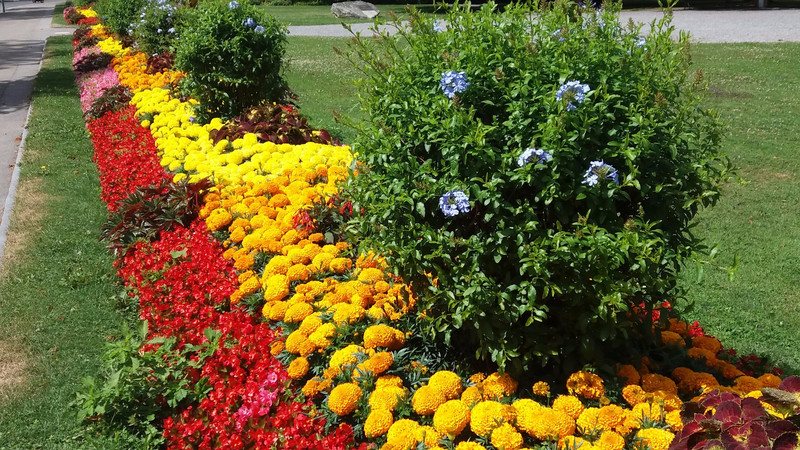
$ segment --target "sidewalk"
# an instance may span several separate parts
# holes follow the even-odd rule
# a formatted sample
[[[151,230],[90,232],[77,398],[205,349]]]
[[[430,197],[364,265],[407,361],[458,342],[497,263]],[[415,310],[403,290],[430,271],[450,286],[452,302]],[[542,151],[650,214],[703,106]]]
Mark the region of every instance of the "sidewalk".
[[[677,9],[673,15],[673,24],[677,29],[690,32],[692,42],[707,43],[765,42],[800,42],[800,9],[729,10],[703,10]],[[288,26],[290,36],[350,37],[350,33],[341,26],[337,25],[307,26]],[[653,20],[660,18],[663,13],[659,10],[622,11],[619,22],[625,26],[631,18],[634,22],[648,24]],[[367,33],[371,24],[352,24],[353,31]],[[647,32],[647,25],[642,31]]]
[[[57,0],[45,0],[44,3],[34,3],[30,1],[6,2],[6,13],[0,13],[0,218],[2,216],[27,115],[34,80],[38,72],[45,41],[56,29],[51,28],[52,13]]]

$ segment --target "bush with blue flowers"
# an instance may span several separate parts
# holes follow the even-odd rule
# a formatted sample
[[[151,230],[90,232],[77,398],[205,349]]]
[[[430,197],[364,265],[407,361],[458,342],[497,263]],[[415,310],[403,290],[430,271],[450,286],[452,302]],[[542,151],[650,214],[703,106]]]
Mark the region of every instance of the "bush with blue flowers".
[[[501,11],[491,2],[472,12],[468,4],[454,6],[445,22],[414,14],[395,36],[359,37],[351,45],[350,58],[363,73],[361,103],[366,116],[354,147],[359,157],[358,174],[350,183],[360,215],[356,227],[366,247],[381,250],[394,273],[406,278],[419,296],[427,336],[474,345],[478,357],[518,374],[543,364],[569,371],[586,363],[602,364],[609,352],[626,351],[633,329],[651,330],[653,310],[681,296],[675,280],[682,265],[702,251],[702,244],[691,234],[690,224],[699,208],[713,204],[731,167],[719,148],[723,126],[717,115],[703,106],[704,87],[700,76],[691,74],[688,37],[681,33],[673,42],[669,16],[655,22],[646,36],[639,27],[619,25],[619,4],[599,10],[566,1],[540,7],[511,5]]]
[[[204,123],[213,117],[232,118],[241,114],[246,108],[267,103],[284,101],[287,96],[287,85],[281,73],[286,41],[286,29],[272,16],[243,0],[202,2],[196,9],[190,10],[184,21],[185,25],[177,30],[180,37],[175,43],[176,56],[175,67],[187,74],[181,82],[182,91],[201,102],[196,111],[196,118]]]

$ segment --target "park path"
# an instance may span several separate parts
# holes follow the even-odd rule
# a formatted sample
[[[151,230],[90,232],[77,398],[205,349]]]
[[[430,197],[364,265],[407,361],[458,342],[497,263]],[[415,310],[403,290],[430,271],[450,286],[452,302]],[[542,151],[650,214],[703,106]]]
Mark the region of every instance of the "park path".
[[[728,10],[707,10],[675,9],[673,13],[673,23],[677,29],[690,32],[693,42],[708,43],[764,42],[800,42],[800,9]],[[289,26],[289,35],[296,36],[350,37],[350,33],[337,23],[336,25],[309,26]],[[661,10],[622,11],[620,23],[626,24],[630,18],[635,22],[648,24],[653,20],[661,17]],[[352,24],[353,31],[367,33],[370,24]]]
[[[58,0],[46,0],[42,3],[34,3],[30,1],[17,1],[13,2],[6,0],[5,5],[5,13],[0,13],[0,227],[8,226],[3,221],[9,216],[4,213],[9,192],[14,189],[11,185],[13,170],[17,162],[17,155],[22,138],[29,106],[33,84],[39,69],[46,38],[57,32],[58,28],[51,28],[51,20],[53,9]]]

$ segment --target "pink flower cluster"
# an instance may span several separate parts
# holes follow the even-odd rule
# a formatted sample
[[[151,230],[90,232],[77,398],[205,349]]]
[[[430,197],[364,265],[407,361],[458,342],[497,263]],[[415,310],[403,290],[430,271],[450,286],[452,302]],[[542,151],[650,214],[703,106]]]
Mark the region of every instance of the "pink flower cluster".
[[[85,114],[88,111],[96,100],[103,94],[105,90],[119,85],[119,81],[117,73],[112,67],[105,67],[79,76],[77,81],[80,91],[81,108]]]

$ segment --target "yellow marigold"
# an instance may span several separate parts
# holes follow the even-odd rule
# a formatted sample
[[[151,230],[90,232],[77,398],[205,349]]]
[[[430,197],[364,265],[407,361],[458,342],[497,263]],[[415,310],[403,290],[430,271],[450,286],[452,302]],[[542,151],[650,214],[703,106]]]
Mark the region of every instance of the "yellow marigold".
[[[661,420],[664,412],[662,408],[656,403],[643,402],[636,405],[629,411],[630,416],[640,424],[646,421]]]
[[[653,450],[667,450],[674,437],[674,434],[666,430],[655,428],[640,429],[636,434],[636,437],[640,438],[647,445]]]
[[[574,436],[566,436],[558,440],[558,450],[573,450],[577,449],[584,450],[589,450],[593,448],[593,445],[589,442],[580,437]]]
[[[482,400],[482,396],[479,387],[475,386],[471,386],[466,388],[463,392],[461,396],[461,400],[467,404],[472,405]]]
[[[339,303],[330,308],[334,310],[333,321],[337,324],[341,325],[358,321],[364,316],[365,310],[359,306],[348,303]]]
[[[319,315],[308,315],[303,319],[299,328],[300,332],[308,336],[319,328],[323,323]]]
[[[640,383],[640,375],[637,369],[633,365],[627,364],[619,367],[617,374],[626,380],[626,385],[631,385]]]
[[[758,379],[764,387],[778,388],[781,383],[781,379],[778,376],[771,374],[766,373],[758,377]]]
[[[517,381],[512,378],[508,373],[500,374],[496,372],[487,377],[481,384],[483,391],[484,399],[499,399],[515,393],[517,389],[518,385]]]
[[[368,327],[364,333],[364,347],[369,348],[384,347],[392,350],[396,350],[403,347],[405,340],[405,336],[401,331],[387,325],[381,324]]]
[[[372,410],[379,409],[383,409],[393,411],[399,402],[404,401],[406,397],[406,390],[401,387],[395,386],[378,386],[370,395],[368,402]]]
[[[288,269],[286,274],[290,281],[307,281],[310,277],[311,273],[307,265],[300,264],[295,264]]]
[[[446,399],[442,392],[435,389],[429,385],[419,387],[412,397],[412,407],[416,413],[424,416],[433,414],[442,404],[446,402]]]
[[[284,316],[284,321],[288,323],[302,322],[305,319],[313,314],[313,308],[310,304],[306,303],[296,303],[288,308]]]
[[[625,419],[625,410],[617,405],[612,404],[601,407],[598,412],[597,419],[598,427],[604,430],[613,430],[621,426]]]
[[[415,434],[416,439],[427,447],[431,447],[437,445],[439,440],[444,437],[442,433],[438,432],[436,429],[429,425],[419,427],[416,431]]]
[[[486,450],[486,448],[482,445],[476,442],[468,441],[463,441],[465,442],[460,442],[455,448],[455,450]]]
[[[473,384],[478,384],[482,382],[486,379],[486,375],[484,373],[480,372],[475,374],[474,374],[469,377],[469,382]]]
[[[523,439],[522,434],[518,432],[514,426],[509,423],[505,423],[491,432],[491,444],[499,450],[519,450],[523,444]]]
[[[685,346],[686,344],[682,336],[677,333],[670,331],[661,331],[661,338],[663,343],[668,345],[681,346]]]
[[[389,444],[400,450],[410,450],[416,446],[419,442],[416,437],[416,432],[420,425],[415,421],[408,419],[402,419],[393,423],[389,429],[387,435],[387,444]]]
[[[393,423],[393,416],[391,411],[380,409],[372,410],[368,416],[364,424],[364,433],[367,438],[373,438],[384,435],[389,429]]]
[[[433,425],[437,431],[453,439],[460,434],[469,422],[470,418],[470,412],[469,405],[460,400],[449,400],[440,406],[433,415]]]
[[[552,405],[552,409],[564,412],[573,419],[577,420],[577,419],[583,411],[584,406],[578,397],[572,396],[561,395],[555,399]]]
[[[288,302],[278,301],[270,301],[266,304],[271,304],[268,316],[264,316],[273,321],[280,321],[284,319],[286,311],[288,310],[289,306]],[[266,312],[266,307],[263,311]]]
[[[594,447],[599,450],[623,450],[625,446],[625,438],[618,433],[611,431],[604,431],[600,436],[598,440],[594,442]]]
[[[715,355],[720,351],[722,347],[720,342],[716,338],[709,336],[699,336],[692,339],[692,347],[705,349],[711,352]]]
[[[296,330],[289,334],[286,339],[285,346],[285,350],[293,354],[297,354],[299,352],[300,344],[307,340],[305,336],[298,330]]]
[[[449,371],[439,371],[431,375],[428,383],[431,387],[441,392],[447,400],[452,400],[457,398],[461,395],[463,387],[463,383],[460,377],[456,373]]]
[[[582,371],[579,371],[571,374],[567,381],[567,388],[570,394],[574,394],[587,399],[597,400],[604,396],[605,392],[602,378],[594,373]]]
[[[642,376],[642,380],[641,385],[644,391],[652,393],[652,392],[661,391],[676,393],[678,392],[677,386],[673,380],[660,374],[650,373]]]
[[[588,434],[601,429],[598,425],[598,417],[600,408],[592,407],[588,407],[590,408],[585,408],[577,420],[577,426],[583,430]]]
[[[395,375],[385,375],[378,377],[375,384],[376,390],[384,387],[393,386],[403,388],[403,380],[399,377]]]
[[[477,403],[472,409],[470,423],[470,428],[476,435],[484,437],[489,437],[491,433],[495,428],[509,419],[513,419],[510,415],[506,405],[501,404],[500,402],[490,400]]]
[[[344,416],[353,412],[357,407],[362,395],[362,390],[356,383],[344,383],[334,387],[330,393],[328,400],[328,406],[331,411],[340,416]]]
[[[243,282],[238,289],[245,296],[252,294],[259,290],[262,286],[258,278],[256,277],[250,277]]]
[[[674,410],[667,413],[665,417],[666,422],[671,428],[675,432],[679,431],[683,429],[683,422],[681,418],[681,410]]]
[[[266,281],[264,288],[264,298],[266,302],[274,301],[278,301],[282,300],[289,294],[290,282],[289,278],[284,275],[276,274],[269,277]]]
[[[534,383],[532,387],[532,391],[534,395],[541,396],[547,396],[550,391],[550,387],[548,383],[543,381],[539,381]]]
[[[233,219],[232,215],[225,209],[214,209],[206,220],[207,229],[211,232],[217,231],[230,224]]]
[[[287,372],[290,378],[295,380],[299,379],[303,377],[308,373],[309,367],[309,363],[306,358],[301,356],[302,357],[295,358],[289,365]]]

